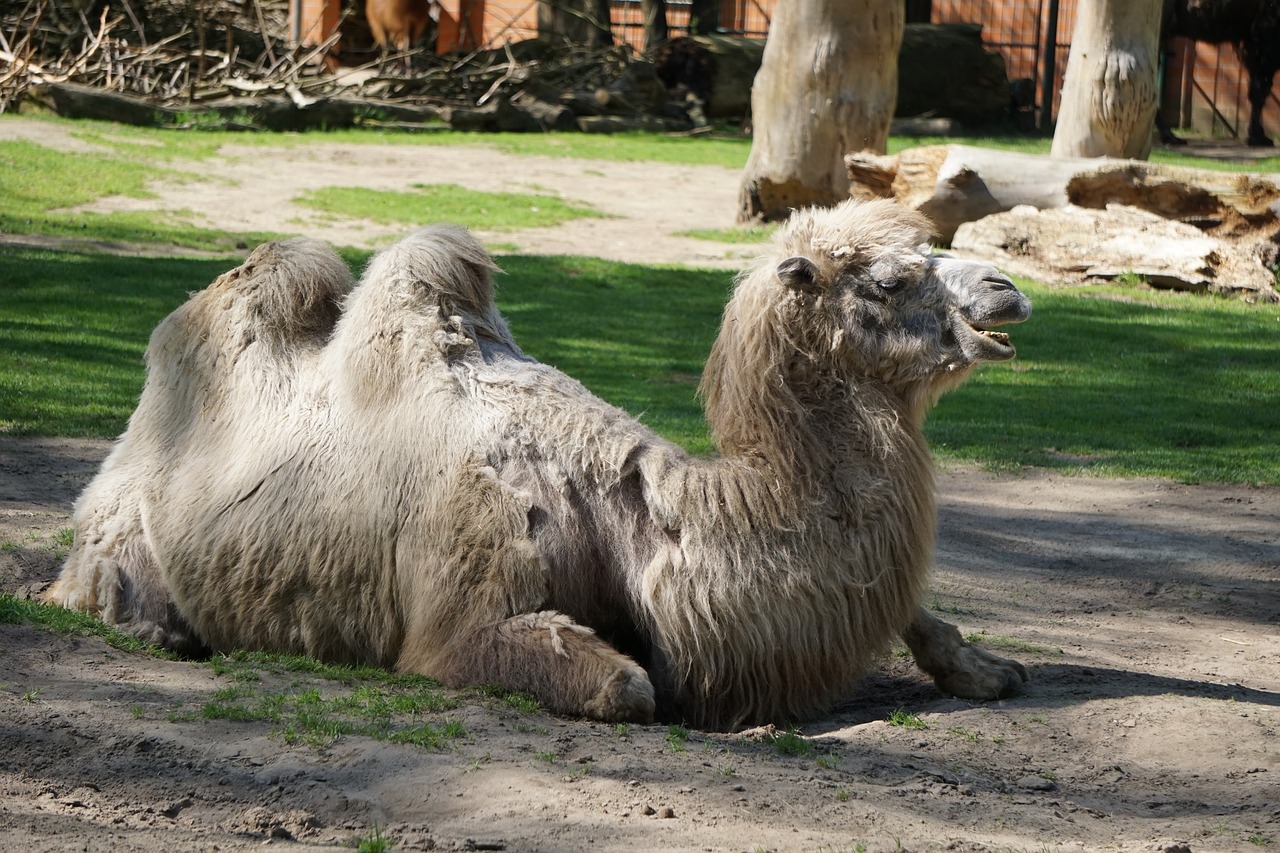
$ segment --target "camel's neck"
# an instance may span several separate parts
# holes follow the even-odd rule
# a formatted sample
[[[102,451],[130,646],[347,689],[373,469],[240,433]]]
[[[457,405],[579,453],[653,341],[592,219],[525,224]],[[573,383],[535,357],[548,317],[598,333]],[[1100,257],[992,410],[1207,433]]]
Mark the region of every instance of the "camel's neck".
[[[845,383],[820,378],[815,383],[794,387],[784,400],[760,386],[728,389],[739,401],[722,394],[714,403],[709,397],[706,415],[722,458],[729,464],[748,464],[783,487],[782,491],[799,499],[798,504],[833,501],[838,505],[863,500],[868,493],[883,493],[884,489],[920,489],[930,494],[913,496],[912,500],[932,500],[932,467],[923,429],[923,413],[912,410],[901,398],[877,382]]]

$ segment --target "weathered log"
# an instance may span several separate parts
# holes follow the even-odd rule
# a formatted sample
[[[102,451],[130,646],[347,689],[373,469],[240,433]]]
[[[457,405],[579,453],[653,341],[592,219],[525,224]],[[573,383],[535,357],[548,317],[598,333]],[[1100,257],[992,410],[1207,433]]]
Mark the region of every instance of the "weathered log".
[[[1070,205],[1045,211],[1023,206],[959,226],[951,246],[955,251],[984,258],[1009,273],[1049,282],[1077,283],[1092,280],[1111,280],[1123,274],[1138,274],[1151,286],[1197,292],[1210,292],[1268,302],[1279,302],[1274,274],[1265,262],[1266,247],[1261,244],[1218,238],[1185,223],[1170,220],[1144,210],[1115,204],[1099,211]]]
[[[1167,166],[1137,161],[1097,158],[1055,158],[957,145],[916,147],[889,157],[862,152],[845,156],[853,194],[894,198],[930,216],[943,243],[949,243],[959,226],[1023,204],[1046,210],[1071,204],[1098,209],[1117,202],[1143,209],[1166,218],[1193,222],[1204,228],[1219,228],[1236,233],[1269,227],[1280,213],[1280,185],[1274,177]]]

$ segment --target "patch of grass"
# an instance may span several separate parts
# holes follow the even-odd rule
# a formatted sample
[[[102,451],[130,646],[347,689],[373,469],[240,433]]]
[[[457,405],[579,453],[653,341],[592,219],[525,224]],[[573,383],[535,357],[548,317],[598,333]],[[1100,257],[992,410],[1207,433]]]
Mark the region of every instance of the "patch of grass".
[[[668,733],[665,739],[667,744],[667,748],[674,752],[681,752],[686,751],[690,732],[686,727],[678,725],[670,725],[668,728]]]
[[[433,722],[422,720],[422,716],[458,707],[455,701],[442,695],[434,686],[425,690],[385,681],[377,684],[358,684],[350,689],[340,689],[327,692],[316,686],[261,691],[242,685],[235,685],[215,692],[194,714],[177,713],[170,716],[175,722],[196,719],[269,723],[287,744],[302,743],[318,747],[327,745],[346,735],[360,735],[387,742],[410,744],[434,751],[445,749],[451,742],[468,736],[465,727],[456,720]]]
[[[777,230],[777,225],[765,226],[742,226],[725,229],[696,229],[678,232],[679,236],[683,236],[710,241],[735,244],[762,244],[768,241]]]
[[[523,715],[532,715],[540,713],[543,709],[535,697],[525,693],[491,685],[486,685],[469,689],[467,694],[490,700],[498,705],[515,711]]]
[[[1011,363],[979,369],[966,386],[943,398],[928,420],[927,430],[934,452],[943,459],[975,463],[999,470],[1014,470],[1028,465],[1105,476],[1166,478],[1186,482],[1235,482],[1280,485],[1280,466],[1275,466],[1273,400],[1280,399],[1280,375],[1273,369],[1280,357],[1280,307],[1183,294],[1132,291],[1112,286],[1052,290],[1027,282],[1019,283],[1036,304],[1033,319],[1011,330],[1019,357]]]
[[[544,751],[535,752],[533,756],[535,760],[542,761],[553,765],[558,759],[558,753],[548,750]]]
[[[1036,307],[1032,320],[1011,330],[1020,355],[1012,362],[980,368],[966,386],[944,397],[925,427],[939,461],[976,464],[1004,472],[1039,465],[1072,474],[1160,477],[1187,482],[1236,482],[1280,485],[1280,466],[1275,466],[1273,401],[1280,397],[1280,306],[1110,287],[1051,289],[1023,282]],[[0,314],[0,433],[112,437],[122,430],[143,383],[142,353],[152,327],[186,297],[227,269],[227,262],[130,258],[0,247],[0,280],[5,283]],[[561,369],[613,404],[635,413],[658,432],[700,455],[712,449],[694,391],[721,316],[732,273],[629,265],[588,258],[511,256],[498,259],[510,275],[499,278],[499,304],[524,350]],[[369,253],[347,251],[343,257],[358,267]]]
[[[155,167],[150,150],[136,156],[59,151],[22,140],[0,140],[0,231],[15,234],[36,234],[97,240],[163,244],[203,250],[233,252],[273,236],[262,232],[229,232],[193,226],[193,214],[181,212],[146,213],[138,212],[90,213],[70,210],[108,196],[150,198],[146,185],[149,180],[178,176]]]
[[[891,712],[886,720],[889,725],[910,730],[923,730],[928,729],[928,725],[922,718],[915,714],[899,708]]]
[[[384,223],[398,223],[415,226],[438,222],[451,222],[471,229],[498,230],[553,226],[576,218],[601,217],[599,212],[589,208],[572,205],[552,195],[479,192],[448,184],[415,184],[410,192],[372,190],[360,187],[326,187],[310,191],[295,199],[297,203],[326,212]]]
[[[958,726],[948,727],[948,733],[956,736],[968,742],[973,743],[979,742],[982,738],[981,732],[974,730],[969,730]]]
[[[87,615],[71,611],[58,606],[20,599],[10,593],[0,591],[0,623],[33,625],[55,633],[99,638],[113,648],[129,652],[141,652],[157,657],[174,659],[172,654],[158,647],[151,645]]]
[[[1061,656],[1063,651],[1055,648],[1022,640],[1012,637],[988,634],[984,632],[965,634],[965,638],[968,642],[988,648],[1009,652],[1041,655],[1046,656]]]
[[[817,766],[822,769],[833,770],[839,766],[840,758],[834,755],[820,755],[816,760]]]
[[[793,729],[787,731],[770,733],[766,737],[767,741],[771,743],[779,754],[787,756],[807,756],[813,754],[814,750],[812,743],[797,731]]]

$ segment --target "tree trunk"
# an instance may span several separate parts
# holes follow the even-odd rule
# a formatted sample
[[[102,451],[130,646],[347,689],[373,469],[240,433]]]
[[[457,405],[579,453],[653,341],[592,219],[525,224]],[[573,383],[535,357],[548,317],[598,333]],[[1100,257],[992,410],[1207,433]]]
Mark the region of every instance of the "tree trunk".
[[[666,4],[665,0],[641,0],[641,7],[644,23],[644,48],[647,53],[651,53],[660,45],[669,39]]]
[[[1161,0],[1080,0],[1051,152],[1053,157],[1111,157],[1145,159],[1150,151],[1158,98],[1159,32]]]
[[[884,151],[897,96],[897,61],[904,28],[903,0],[791,0],[776,7],[760,68],[752,88],[754,137],[740,192],[738,217],[741,222],[784,219],[792,208],[833,205],[848,196],[848,181],[843,158],[847,152],[865,150]]]

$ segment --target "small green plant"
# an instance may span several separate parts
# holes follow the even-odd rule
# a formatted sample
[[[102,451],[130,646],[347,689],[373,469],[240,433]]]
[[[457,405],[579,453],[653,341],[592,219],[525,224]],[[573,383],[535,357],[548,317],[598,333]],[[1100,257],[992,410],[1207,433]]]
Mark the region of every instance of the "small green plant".
[[[627,723],[619,723],[615,725],[614,732],[614,736],[619,739],[629,737],[631,730],[631,725]]]
[[[928,728],[928,724],[920,717],[901,708],[898,708],[891,712],[887,719],[889,725],[911,730],[923,730]]]
[[[1269,836],[1265,836],[1258,833],[1254,833],[1248,837],[1248,841],[1253,844],[1260,847],[1266,847],[1272,845],[1272,838]]]
[[[23,693],[21,698],[23,702],[33,703],[39,698],[39,694],[43,692],[44,688],[33,688]]]
[[[735,767],[732,765],[722,765],[716,770],[717,774],[726,778],[731,778],[735,777],[737,772]]]
[[[557,761],[558,755],[556,752],[548,750],[534,753],[533,757],[537,760],[547,762],[545,763],[553,764]]]
[[[771,733],[767,737],[779,754],[791,756],[804,756],[811,755],[814,751],[813,745],[795,729],[779,733]]]
[[[975,743],[980,741],[982,737],[981,733],[975,730],[968,730],[958,726],[953,726],[948,729],[948,733],[961,738],[971,743]]]
[[[1148,285],[1148,280],[1145,275],[1130,270],[1121,273],[1115,277],[1113,281],[1117,285],[1124,287],[1142,287]]]
[[[828,770],[833,770],[837,768],[840,760],[837,756],[829,755],[821,755],[816,760],[817,767]]]
[[[146,712],[142,705],[134,705],[131,709],[131,714],[134,719],[144,719]]]
[[[667,748],[674,752],[684,752],[687,748],[687,741],[691,732],[686,728],[679,725],[670,725],[668,728],[668,734],[666,737]]]
[[[384,834],[381,828],[375,825],[368,834],[360,837],[357,842],[356,847],[357,853],[386,853],[394,848],[394,840]]]
[[[850,793],[846,788],[840,787],[836,789],[836,799],[841,802],[847,802],[850,798]]]

